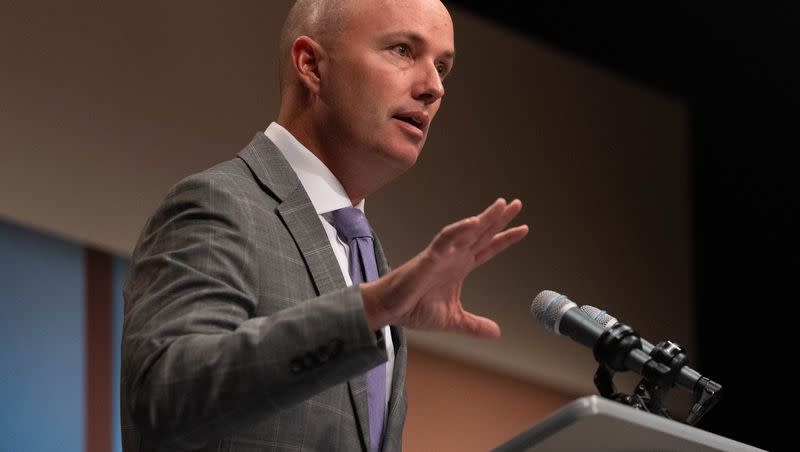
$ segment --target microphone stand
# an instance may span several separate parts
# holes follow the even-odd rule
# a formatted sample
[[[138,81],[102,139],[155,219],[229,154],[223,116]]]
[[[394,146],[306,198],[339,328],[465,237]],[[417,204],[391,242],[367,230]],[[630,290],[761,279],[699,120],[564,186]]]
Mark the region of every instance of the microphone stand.
[[[670,341],[662,341],[655,345],[650,353],[650,359],[645,362],[640,372],[642,378],[632,394],[618,392],[612,380],[616,371],[625,371],[629,369],[625,364],[625,360],[633,349],[643,349],[640,336],[629,326],[618,323],[606,330],[596,343],[593,351],[596,361],[600,364],[594,376],[595,385],[602,396],[644,411],[672,419],[666,407],[663,406],[663,397],[675,384],[681,370],[689,361],[681,346]],[[694,402],[685,422],[690,425],[694,425],[716,404],[720,397],[722,386],[702,376],[693,386]]]

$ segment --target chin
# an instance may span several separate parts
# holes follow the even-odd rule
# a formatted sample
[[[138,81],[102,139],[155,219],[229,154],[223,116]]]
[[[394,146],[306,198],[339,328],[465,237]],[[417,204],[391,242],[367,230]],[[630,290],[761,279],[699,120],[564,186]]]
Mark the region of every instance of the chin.
[[[421,147],[405,145],[406,146],[399,147],[392,149],[387,149],[384,154],[389,162],[390,165],[396,168],[400,171],[406,171],[415,165],[421,151]]]

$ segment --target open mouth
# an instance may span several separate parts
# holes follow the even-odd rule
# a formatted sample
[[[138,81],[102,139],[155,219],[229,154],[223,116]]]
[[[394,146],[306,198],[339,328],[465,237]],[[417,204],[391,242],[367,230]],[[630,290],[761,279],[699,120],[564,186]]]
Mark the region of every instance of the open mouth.
[[[420,130],[422,130],[422,125],[423,125],[421,121],[416,120],[411,116],[396,115],[392,117],[394,118],[412,125],[413,126]]]

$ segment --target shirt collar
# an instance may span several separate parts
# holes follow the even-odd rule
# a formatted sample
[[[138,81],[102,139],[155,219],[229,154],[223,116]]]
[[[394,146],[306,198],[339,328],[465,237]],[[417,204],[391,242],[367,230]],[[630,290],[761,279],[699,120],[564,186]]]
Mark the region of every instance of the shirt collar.
[[[287,130],[276,122],[272,122],[264,133],[278,148],[294,171],[308,195],[318,215],[342,208],[352,206],[351,201],[341,184],[331,171],[309,150],[302,144]],[[362,199],[355,207],[364,210],[364,200]]]

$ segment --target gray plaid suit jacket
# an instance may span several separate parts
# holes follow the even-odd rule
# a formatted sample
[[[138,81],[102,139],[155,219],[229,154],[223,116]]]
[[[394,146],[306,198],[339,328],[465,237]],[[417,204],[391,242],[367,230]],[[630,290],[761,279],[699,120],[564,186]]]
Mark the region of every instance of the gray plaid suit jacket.
[[[121,380],[122,443],[126,451],[165,450],[286,451],[368,451],[369,439],[365,371],[387,359],[383,340],[368,329],[359,287],[347,287],[320,220],[298,178],[274,144],[261,132],[235,158],[176,183],[147,223],[136,246],[124,292],[125,298]],[[406,343],[400,328],[391,327],[396,354],[383,451],[400,451],[407,401],[405,390]],[[379,243],[376,239],[376,256],[381,275],[389,269]]]

